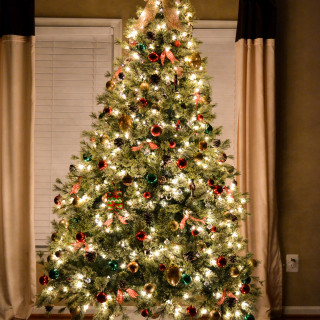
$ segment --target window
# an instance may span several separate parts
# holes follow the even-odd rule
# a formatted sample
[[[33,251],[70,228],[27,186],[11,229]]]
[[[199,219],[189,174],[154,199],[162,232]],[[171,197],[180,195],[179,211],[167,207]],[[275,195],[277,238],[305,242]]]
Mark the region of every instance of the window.
[[[64,179],[71,162],[70,155],[79,153],[82,130],[90,127],[91,121],[89,114],[102,108],[96,105],[96,96],[103,91],[105,84],[104,74],[107,70],[111,71],[113,59],[121,54],[121,48],[114,47],[114,39],[122,36],[121,20],[79,19],[41,19],[36,19],[36,79],[35,144],[35,234],[37,247],[46,246],[47,240],[51,230],[51,220],[55,218],[52,213],[53,202],[56,192],[51,191],[57,177]]]
[[[217,104],[213,111],[216,115],[215,122],[217,126],[223,126],[221,140],[227,139],[231,139],[231,146],[227,153],[234,156],[235,160],[227,162],[234,165],[236,164],[237,121],[236,100],[235,77],[235,72],[236,68],[235,61],[235,47],[236,25],[236,21],[198,21],[195,25],[194,36],[203,43],[200,45],[201,57],[208,57],[208,65],[207,69],[208,73],[211,77],[212,97],[212,101]]]
[[[70,155],[79,153],[82,130],[90,127],[91,121],[89,114],[93,111],[101,110],[101,106],[96,106],[96,96],[104,90],[105,82],[104,74],[107,70],[111,71],[113,59],[121,54],[121,48],[114,45],[114,39],[122,36],[121,20],[87,19],[51,19],[41,18],[36,20],[36,101],[35,144],[35,232],[37,248],[46,247],[47,239],[51,232],[51,221],[56,217],[52,214],[53,200],[56,195],[52,190],[53,185],[58,177],[63,179],[67,172],[71,162]],[[223,132],[222,139],[231,138],[231,154],[236,155],[235,65],[235,49],[234,44],[236,28],[235,22],[208,21],[198,21],[195,25],[194,35],[204,43],[199,47],[203,57],[208,56],[208,72],[213,78],[211,82],[213,93],[212,99],[217,105],[214,111],[217,115],[216,123],[223,126]]]

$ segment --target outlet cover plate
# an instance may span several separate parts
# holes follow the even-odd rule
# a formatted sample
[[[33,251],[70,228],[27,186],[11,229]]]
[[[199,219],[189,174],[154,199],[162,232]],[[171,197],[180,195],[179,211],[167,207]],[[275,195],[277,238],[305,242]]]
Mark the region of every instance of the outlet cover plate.
[[[299,270],[299,255],[297,254],[287,254],[286,257],[286,272],[298,272]]]

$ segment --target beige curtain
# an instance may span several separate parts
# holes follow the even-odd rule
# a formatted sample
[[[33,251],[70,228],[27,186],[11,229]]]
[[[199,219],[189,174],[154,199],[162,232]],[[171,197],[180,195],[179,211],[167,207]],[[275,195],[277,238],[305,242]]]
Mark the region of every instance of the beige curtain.
[[[33,223],[33,138],[34,106],[34,36],[27,36],[5,35],[0,40],[0,152],[0,294],[0,318],[5,320],[15,318],[27,319],[31,313],[35,298],[36,283],[35,276],[35,251]]]
[[[250,193],[250,202],[247,209],[252,214],[244,224],[242,230],[245,237],[249,239],[249,248],[261,262],[256,271],[256,275],[264,281],[263,294],[257,305],[258,311],[255,318],[259,320],[269,319],[270,315],[280,313],[282,306],[282,271],[277,232],[277,219],[275,189],[275,70],[274,51],[275,39],[269,39],[257,38],[255,39],[241,39],[236,42],[237,88],[238,120],[238,169],[241,174],[239,181],[240,190]]]

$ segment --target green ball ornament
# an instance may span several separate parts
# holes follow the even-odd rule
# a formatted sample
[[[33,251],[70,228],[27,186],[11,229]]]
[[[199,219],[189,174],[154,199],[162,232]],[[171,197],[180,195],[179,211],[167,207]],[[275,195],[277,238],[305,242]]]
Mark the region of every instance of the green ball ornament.
[[[181,277],[181,281],[186,285],[190,284],[192,282],[192,278],[191,276],[187,274],[183,274]]]
[[[90,162],[92,159],[92,155],[90,154],[83,154],[83,160],[86,162]]]
[[[136,49],[140,52],[142,52],[146,50],[146,45],[142,43],[138,43],[140,44],[137,44]]]
[[[79,220],[76,218],[70,218],[69,223],[70,227],[72,228],[76,228],[78,223],[79,223]]]
[[[242,283],[245,284],[250,284],[251,282],[251,277],[247,277],[247,278],[242,280]]]
[[[247,320],[255,320],[255,317],[251,314],[247,314],[244,319]]]
[[[118,268],[118,262],[114,260],[110,260],[108,264],[111,269],[111,270],[116,271]]]
[[[207,124],[205,131],[206,134],[209,134],[213,131],[213,127],[209,124]]]
[[[49,277],[52,279],[57,279],[59,276],[59,271],[57,269],[53,269],[49,271]]]
[[[157,176],[154,174],[148,174],[146,178],[147,182],[152,185],[156,183],[157,181]]]

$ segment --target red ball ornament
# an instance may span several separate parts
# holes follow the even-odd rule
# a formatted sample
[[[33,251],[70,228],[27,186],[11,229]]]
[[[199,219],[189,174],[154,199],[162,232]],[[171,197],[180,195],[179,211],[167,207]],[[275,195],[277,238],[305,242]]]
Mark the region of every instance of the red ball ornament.
[[[40,284],[43,285],[47,285],[49,281],[49,280],[48,276],[44,275],[42,275],[39,279]]]
[[[184,159],[179,159],[177,162],[177,166],[181,169],[182,169],[186,168],[187,164],[187,161]]]
[[[159,269],[162,273],[163,272],[166,270],[166,265],[164,264],[159,264]]]
[[[61,205],[62,196],[60,194],[58,195],[54,198],[54,203],[57,205]]]
[[[162,131],[162,129],[159,125],[155,125],[153,126],[152,126],[150,131],[152,135],[156,137],[161,135]]]
[[[191,306],[190,305],[187,309],[187,313],[192,317],[196,316],[197,312],[197,309],[195,307]]]
[[[202,121],[204,119],[203,115],[199,114],[197,116],[197,120],[200,121]]]
[[[149,314],[148,310],[144,309],[141,311],[141,315],[144,317],[147,317]]]
[[[197,229],[193,229],[192,232],[191,232],[193,236],[198,236],[199,235],[199,231]]]
[[[96,298],[99,303],[103,303],[107,301],[107,295],[103,292],[99,292],[96,296]]]
[[[132,46],[136,46],[136,42],[135,41],[131,41],[130,44]]]
[[[154,62],[158,61],[159,57],[157,53],[155,52],[151,52],[149,55],[148,59],[152,62]]]
[[[217,261],[217,265],[220,267],[225,267],[227,263],[227,261],[223,256],[219,256],[221,257],[218,257]]]
[[[146,99],[144,98],[140,98],[139,101],[139,107],[146,107],[148,103]]]
[[[139,231],[136,235],[136,239],[142,242],[146,239],[147,236],[145,232],[143,231]]]
[[[99,169],[102,170],[106,169],[107,167],[108,166],[106,161],[104,160],[100,160],[98,164]]]
[[[218,185],[216,185],[213,190],[213,193],[217,195],[221,195],[223,191],[223,187]]]
[[[181,46],[181,42],[178,40],[177,39],[174,43],[175,48],[176,47],[180,47]]]
[[[212,179],[208,179],[207,184],[208,186],[213,187],[214,185],[214,180]]]
[[[109,107],[105,107],[103,111],[103,113],[105,113],[107,115],[111,115],[112,111],[113,110]]]
[[[93,142],[95,141],[95,138],[90,138],[90,141]]]
[[[246,294],[248,294],[250,291],[250,286],[247,284],[242,284],[241,290],[240,288],[241,293]]]
[[[212,226],[210,230],[210,232],[215,233],[217,230],[216,226]]]
[[[149,192],[144,192],[144,194],[143,194],[145,199],[150,199],[151,197],[151,193]]]
[[[224,163],[227,159],[227,155],[224,153],[223,152],[220,156],[219,161],[220,163]]]
[[[84,242],[86,238],[86,235],[84,233],[80,232],[78,234],[77,232],[76,239],[78,242]]]
[[[172,141],[169,142],[169,147],[172,148],[172,149],[176,147],[176,142]]]

